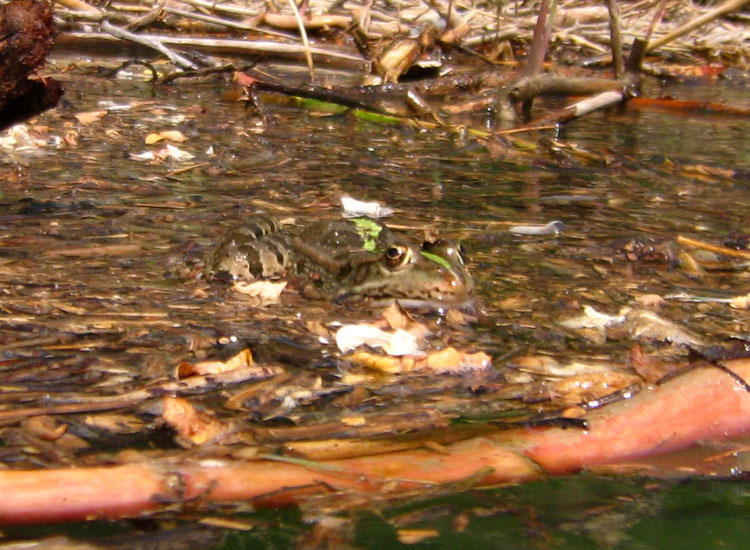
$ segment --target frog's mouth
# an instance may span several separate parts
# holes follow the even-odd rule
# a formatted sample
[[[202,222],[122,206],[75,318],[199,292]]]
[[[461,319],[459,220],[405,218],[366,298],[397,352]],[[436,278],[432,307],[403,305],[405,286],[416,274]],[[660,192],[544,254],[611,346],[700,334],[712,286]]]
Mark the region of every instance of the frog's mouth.
[[[387,305],[396,302],[407,308],[425,308],[436,310],[453,308],[462,309],[470,308],[473,304],[473,280],[460,274],[452,272],[446,273],[441,283],[423,289],[414,288],[402,295],[394,294],[391,290],[393,285],[381,283],[367,284],[343,291],[333,298],[333,303],[341,304],[367,300],[374,306]]]

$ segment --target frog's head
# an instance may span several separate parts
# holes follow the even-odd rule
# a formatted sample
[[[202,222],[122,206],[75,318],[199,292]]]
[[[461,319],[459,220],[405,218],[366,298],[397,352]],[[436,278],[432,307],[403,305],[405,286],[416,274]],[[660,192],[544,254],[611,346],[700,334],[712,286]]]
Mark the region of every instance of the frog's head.
[[[341,302],[361,298],[368,298],[380,303],[396,301],[407,307],[422,307],[441,308],[464,307],[470,304],[473,295],[474,283],[465,266],[462,246],[450,241],[425,242],[421,246],[403,241],[395,240],[387,245],[379,254],[370,255],[370,259],[361,263],[353,262],[342,284],[342,290],[334,300]]]

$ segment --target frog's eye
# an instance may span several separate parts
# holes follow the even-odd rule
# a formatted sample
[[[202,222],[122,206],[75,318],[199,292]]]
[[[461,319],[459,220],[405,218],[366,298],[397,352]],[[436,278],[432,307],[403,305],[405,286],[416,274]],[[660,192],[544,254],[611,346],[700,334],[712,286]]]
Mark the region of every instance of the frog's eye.
[[[391,245],[384,251],[384,259],[389,268],[394,269],[402,267],[408,263],[410,254],[408,247],[401,245]]]

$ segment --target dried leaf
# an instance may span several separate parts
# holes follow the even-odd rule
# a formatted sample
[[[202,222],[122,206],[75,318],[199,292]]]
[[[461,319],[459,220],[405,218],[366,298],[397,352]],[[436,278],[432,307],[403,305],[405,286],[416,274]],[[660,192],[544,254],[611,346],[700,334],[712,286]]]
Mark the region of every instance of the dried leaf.
[[[399,329],[405,329],[410,322],[409,318],[398,304],[395,302],[382,311],[382,316],[388,324],[389,327],[394,330]]]
[[[178,433],[182,444],[189,445],[201,445],[217,439],[229,431],[230,427],[207,413],[197,411],[188,400],[182,398],[165,396],[162,400],[162,419]]]
[[[452,347],[448,347],[443,350],[431,353],[426,357],[403,356],[399,357],[383,356],[367,352],[360,352],[346,356],[349,361],[383,372],[391,374],[401,374],[416,371],[423,373],[428,371],[435,374],[457,374],[491,368],[491,357],[483,352],[471,353],[461,352]]]
[[[145,140],[144,140],[147,145],[151,145],[159,142],[163,140],[164,139],[162,135],[158,133],[151,133],[146,136]]]
[[[420,351],[417,337],[407,331],[400,329],[390,332],[382,330],[372,324],[359,324],[357,325],[346,325],[340,328],[336,334],[336,343],[342,353],[346,353],[362,345],[381,348],[388,354],[397,356],[414,354]]]
[[[165,139],[175,142],[184,142],[189,140],[183,133],[178,130],[167,130],[158,133]]]
[[[84,425],[94,428],[105,430],[114,434],[133,434],[138,432],[145,427],[145,422],[134,415],[118,414],[111,414],[99,413],[101,414],[87,416],[84,420]]]
[[[98,110],[96,111],[91,111],[78,113],[74,115],[75,117],[81,125],[88,125],[98,121],[102,119],[108,112],[107,110]]]
[[[409,372],[414,368],[415,362],[414,357],[397,357],[377,355],[369,352],[359,352],[345,357],[350,361],[356,364],[360,364],[379,371],[387,373],[394,374]]]
[[[360,415],[356,417],[342,417],[341,420],[342,423],[348,426],[357,427],[366,425],[366,419]]]
[[[159,142],[163,140],[166,140],[174,142],[184,142],[189,139],[181,132],[177,130],[165,130],[167,131],[155,132],[151,133],[146,136],[145,141],[146,144],[151,145]]]
[[[166,155],[172,160],[179,162],[181,162],[193,159],[195,156],[188,152],[167,143],[166,148]]]
[[[626,325],[632,338],[637,339],[645,338],[651,340],[671,342],[675,344],[699,346],[704,345],[703,339],[699,336],[669,320],[663,318],[652,312],[645,310],[633,310],[627,314],[627,321]]]
[[[581,403],[590,403],[606,396],[640,383],[641,379],[637,375],[613,371],[573,376],[549,384],[552,399],[557,403],[565,405],[573,405]]]
[[[177,378],[180,379],[195,375],[202,375],[216,374],[244,368],[250,368],[253,364],[253,359],[251,350],[246,348],[235,355],[224,361],[216,360],[208,360],[192,363],[185,361],[181,362],[177,367]]]
[[[433,529],[399,529],[397,532],[399,542],[403,544],[417,544],[429,538],[439,537],[439,532]]]
[[[54,417],[46,415],[37,416],[29,418],[21,422],[21,427],[29,433],[39,438],[46,440],[53,441],[58,439],[64,435],[67,429],[67,424],[57,421]]]
[[[484,352],[468,353],[457,350],[451,346],[440,351],[434,352],[430,354],[423,360],[417,362],[416,369],[422,372],[426,370],[436,374],[455,374],[487,369],[491,367],[491,357]]]
[[[737,296],[731,299],[730,306],[735,309],[750,309],[750,294],[742,296]]]
[[[273,281],[264,279],[250,282],[239,281],[233,285],[232,289],[237,292],[250,296],[257,297],[266,300],[273,301],[278,300],[281,294],[287,285],[287,281]]]
[[[383,206],[377,202],[366,202],[357,200],[350,197],[342,197],[341,202],[343,210],[343,218],[364,216],[376,219],[392,215],[395,211],[393,208]]]

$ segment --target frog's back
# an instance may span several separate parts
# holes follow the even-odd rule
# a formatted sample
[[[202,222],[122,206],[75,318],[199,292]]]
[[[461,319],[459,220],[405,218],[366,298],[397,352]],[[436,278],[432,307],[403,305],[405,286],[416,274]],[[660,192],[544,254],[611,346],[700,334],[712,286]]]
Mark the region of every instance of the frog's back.
[[[248,222],[229,231],[207,258],[205,272],[207,278],[233,281],[238,280],[250,281],[261,278],[280,278],[286,276],[293,263],[291,248],[290,235],[281,230],[278,220],[270,216],[258,215]]]

